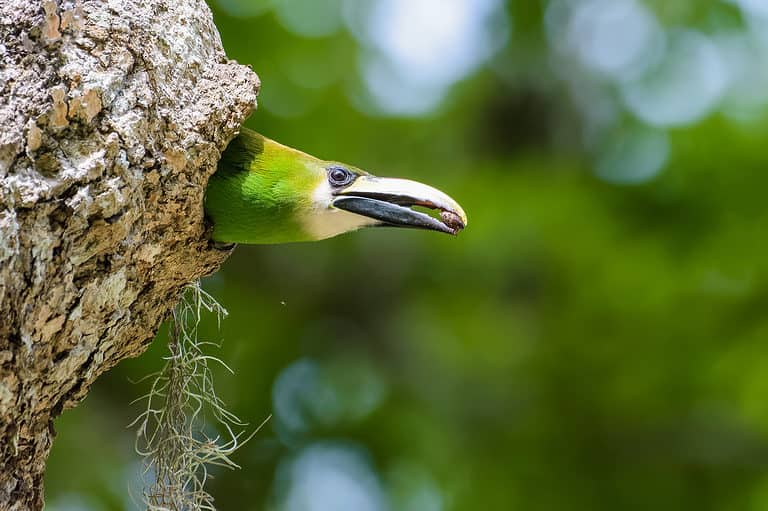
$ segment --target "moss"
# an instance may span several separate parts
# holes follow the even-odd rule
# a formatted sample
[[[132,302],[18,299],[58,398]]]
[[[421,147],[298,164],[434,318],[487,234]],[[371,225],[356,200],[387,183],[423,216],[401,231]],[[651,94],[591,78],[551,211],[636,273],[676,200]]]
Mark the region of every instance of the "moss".
[[[259,430],[257,429],[244,438],[246,424],[226,409],[225,403],[216,395],[211,368],[211,364],[220,364],[232,372],[220,359],[204,353],[204,347],[218,345],[198,339],[198,327],[203,312],[215,314],[220,322],[227,312],[196,282],[185,288],[182,298],[173,312],[169,332],[169,356],[161,372],[147,376],[153,380],[150,392],[141,398],[146,401],[146,408],[132,425],[137,427],[136,450],[144,459],[145,486],[143,496],[148,510],[164,510],[213,509],[213,499],[206,489],[209,466],[215,465],[233,469],[239,468],[229,457]]]

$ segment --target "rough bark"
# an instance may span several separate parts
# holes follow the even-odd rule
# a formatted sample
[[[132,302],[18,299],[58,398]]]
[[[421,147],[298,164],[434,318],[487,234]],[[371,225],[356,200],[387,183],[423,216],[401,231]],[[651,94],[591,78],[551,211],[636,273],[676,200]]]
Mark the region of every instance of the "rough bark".
[[[98,376],[124,358],[141,354],[154,335],[185,284],[216,269],[229,253],[214,249],[207,240],[203,209],[204,188],[222,150],[255,105],[259,82],[252,70],[227,60],[205,0],[0,0],[0,510],[41,509],[44,467],[54,434],[51,421],[65,409],[78,403]]]

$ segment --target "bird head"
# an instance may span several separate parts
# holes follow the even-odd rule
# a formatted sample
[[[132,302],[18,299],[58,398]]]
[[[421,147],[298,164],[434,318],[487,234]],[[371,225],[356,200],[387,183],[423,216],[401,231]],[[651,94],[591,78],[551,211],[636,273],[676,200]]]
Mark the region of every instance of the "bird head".
[[[355,167],[337,162],[321,160],[245,129],[228,147],[223,154],[216,173],[210,179],[206,193],[206,212],[213,223],[213,240],[224,243],[278,243],[324,239],[364,227],[383,226],[425,229],[455,235],[467,225],[467,217],[460,205],[446,194],[430,186],[412,180],[377,177]],[[439,212],[439,218],[428,214],[425,210]],[[418,206],[424,210],[412,209]]]

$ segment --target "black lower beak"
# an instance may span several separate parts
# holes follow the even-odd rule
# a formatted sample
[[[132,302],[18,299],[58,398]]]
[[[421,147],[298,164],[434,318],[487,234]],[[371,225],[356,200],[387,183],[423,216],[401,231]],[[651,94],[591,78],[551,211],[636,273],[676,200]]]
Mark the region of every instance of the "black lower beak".
[[[427,229],[455,235],[459,229],[451,227],[436,219],[424,213],[390,202],[366,197],[350,196],[336,197],[333,204],[337,208],[378,220],[385,226]]]

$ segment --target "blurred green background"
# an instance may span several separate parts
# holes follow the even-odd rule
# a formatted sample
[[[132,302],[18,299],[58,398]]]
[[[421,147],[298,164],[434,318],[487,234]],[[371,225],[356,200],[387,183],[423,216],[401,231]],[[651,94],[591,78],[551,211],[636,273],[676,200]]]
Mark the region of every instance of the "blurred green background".
[[[216,470],[210,488],[220,510],[333,511],[768,509],[768,266],[763,239],[768,225],[768,0],[630,0],[209,0],[229,56],[254,68],[264,82],[259,107],[247,126],[320,157],[348,162],[382,175],[409,177],[432,184],[454,196],[469,213],[469,228],[457,238],[422,232],[373,229],[314,244],[238,248],[222,269],[203,284],[230,312],[218,333],[213,317],[202,326],[206,337],[224,342],[219,354],[238,374],[216,374],[220,395],[240,417],[256,426],[270,413],[274,418],[233,458],[243,470]],[[141,408],[129,405],[145,388],[129,383],[160,367],[167,352],[163,333],[147,353],[102,377],[84,403],[61,416],[46,483],[48,509],[100,511],[138,508],[140,462],[133,452],[134,431],[126,428]]]

